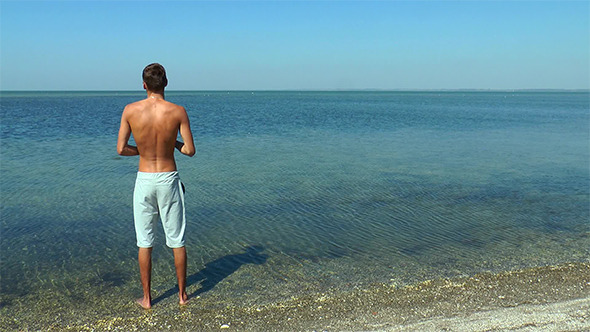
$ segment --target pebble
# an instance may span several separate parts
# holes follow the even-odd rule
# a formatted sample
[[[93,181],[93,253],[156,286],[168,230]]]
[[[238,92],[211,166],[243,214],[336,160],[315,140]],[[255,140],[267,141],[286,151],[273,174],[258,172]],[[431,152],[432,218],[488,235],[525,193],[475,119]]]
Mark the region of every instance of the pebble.
[[[228,324],[223,324],[222,326],[221,324],[221,329],[226,329],[230,327]]]

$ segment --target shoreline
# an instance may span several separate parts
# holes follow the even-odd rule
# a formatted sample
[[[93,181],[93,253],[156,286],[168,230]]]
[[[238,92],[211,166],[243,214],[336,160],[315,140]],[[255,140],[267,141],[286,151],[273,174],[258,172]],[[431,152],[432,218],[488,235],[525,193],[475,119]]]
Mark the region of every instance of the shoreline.
[[[183,331],[194,330],[279,331],[349,331],[368,330],[372,331],[451,330],[472,330],[477,331],[511,329],[533,329],[575,330],[590,329],[590,263],[571,263],[552,266],[537,267],[498,273],[481,273],[470,277],[430,280],[407,286],[398,286],[386,284],[375,284],[342,292],[335,292],[298,296],[264,305],[231,305],[221,308],[199,308],[199,298],[192,298],[187,308],[180,308],[176,305],[155,307],[150,310],[142,310],[130,300],[121,307],[100,315],[87,309],[69,313],[77,319],[68,321],[67,315],[47,312],[45,318],[34,323],[7,315],[4,307],[0,320],[0,326],[5,330],[94,331],[110,330],[117,331]]]
[[[465,315],[459,315],[452,317],[438,317],[392,329],[392,331],[496,331],[507,330],[514,331],[524,330],[581,331],[590,328],[590,297],[546,304],[525,304],[510,308],[500,308],[487,311],[481,311]]]

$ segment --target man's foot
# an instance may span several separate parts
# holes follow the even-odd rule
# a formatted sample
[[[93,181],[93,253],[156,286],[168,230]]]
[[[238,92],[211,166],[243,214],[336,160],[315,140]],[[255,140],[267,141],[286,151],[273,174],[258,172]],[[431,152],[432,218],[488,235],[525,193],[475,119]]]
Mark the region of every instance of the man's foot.
[[[188,296],[185,292],[184,294],[179,294],[179,303],[180,305],[184,305],[188,304],[189,300],[188,301]]]
[[[150,299],[146,299],[143,297],[136,300],[136,301],[142,308],[146,309],[150,309],[151,307],[151,301]]]

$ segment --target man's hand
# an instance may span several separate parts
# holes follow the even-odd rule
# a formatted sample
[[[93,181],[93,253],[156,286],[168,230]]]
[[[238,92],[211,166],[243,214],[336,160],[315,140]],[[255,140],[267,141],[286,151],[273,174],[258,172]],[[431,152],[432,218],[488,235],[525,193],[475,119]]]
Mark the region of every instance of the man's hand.
[[[176,139],[175,148],[178,149],[180,152],[181,150],[184,145],[185,144],[181,142],[177,140]]]

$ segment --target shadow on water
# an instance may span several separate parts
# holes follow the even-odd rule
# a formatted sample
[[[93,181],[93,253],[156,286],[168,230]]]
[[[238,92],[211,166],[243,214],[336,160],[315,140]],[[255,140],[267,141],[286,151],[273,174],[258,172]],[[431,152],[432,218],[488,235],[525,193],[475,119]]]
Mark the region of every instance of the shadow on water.
[[[204,268],[198,272],[187,277],[186,287],[188,288],[192,285],[201,282],[201,288],[190,294],[188,294],[189,298],[197,296],[210,290],[216,286],[220,282],[232,274],[245,264],[254,264],[259,265],[265,263],[269,255],[260,253],[265,249],[260,246],[249,246],[244,249],[244,253],[228,255],[224,256],[206,264]],[[178,294],[178,286],[168,290],[153,300],[151,304],[155,304],[171,296]]]

